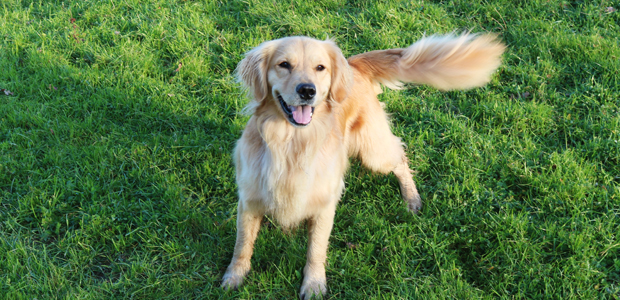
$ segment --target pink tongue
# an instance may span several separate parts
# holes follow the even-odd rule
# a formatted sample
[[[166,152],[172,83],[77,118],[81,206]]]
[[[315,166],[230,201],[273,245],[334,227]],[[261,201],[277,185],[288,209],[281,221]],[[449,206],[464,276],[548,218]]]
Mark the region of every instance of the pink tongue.
[[[298,106],[292,107],[292,112],[294,120],[299,124],[303,124],[303,125],[307,124],[311,121],[312,111],[312,107],[307,105],[301,105],[303,106]]]

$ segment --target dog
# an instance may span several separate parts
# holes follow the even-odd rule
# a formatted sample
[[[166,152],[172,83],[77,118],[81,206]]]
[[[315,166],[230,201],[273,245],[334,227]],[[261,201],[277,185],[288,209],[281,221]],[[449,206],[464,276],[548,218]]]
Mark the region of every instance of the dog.
[[[222,288],[236,289],[250,270],[253,247],[263,216],[270,215],[285,229],[293,228],[306,219],[308,228],[308,247],[300,298],[323,297],[327,292],[325,267],[328,244],[337,204],[345,188],[344,177],[349,165],[349,157],[357,157],[366,168],[382,174],[394,173],[399,182],[401,194],[409,211],[418,212],[422,205],[401,140],[391,133],[388,117],[377,97],[382,91],[381,85],[395,89],[401,88],[404,83],[426,84],[441,90],[467,89],[484,85],[499,66],[505,47],[493,34],[478,35],[466,33],[459,35],[433,36],[423,38],[405,49],[377,50],[356,55],[346,59],[334,41],[328,39],[323,41],[301,36],[283,38],[265,42],[248,52],[238,65],[236,72],[239,80],[246,89],[251,100],[246,109],[251,116],[234,150],[234,159],[238,189],[237,237],[232,260],[223,277]]]

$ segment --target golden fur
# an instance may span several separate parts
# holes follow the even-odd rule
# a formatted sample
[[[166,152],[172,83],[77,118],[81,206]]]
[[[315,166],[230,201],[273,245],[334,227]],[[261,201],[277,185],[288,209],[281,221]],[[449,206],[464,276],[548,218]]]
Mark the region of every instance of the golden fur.
[[[305,37],[291,37],[265,42],[249,52],[239,64],[237,72],[240,80],[248,89],[252,100],[247,109],[252,115],[235,149],[234,155],[239,193],[237,224],[237,239],[232,260],[223,279],[223,288],[237,288],[250,269],[250,260],[262,217],[266,214],[273,216],[283,228],[292,228],[304,220],[308,220],[309,241],[307,259],[300,295],[302,299],[324,295],[326,291],[325,263],[329,237],[337,204],[344,189],[344,175],[347,170],[349,157],[359,157],[363,165],[374,171],[386,174],[393,172],[399,180],[401,193],[409,210],[416,212],[421,208],[421,200],[412,177],[401,141],[391,133],[387,116],[377,98],[381,91],[380,83],[391,88],[399,88],[404,81],[430,85],[442,90],[473,88],[485,84],[498,66],[505,47],[491,35],[478,35],[465,34],[458,36],[426,37],[405,49],[378,50],[357,55],[346,60],[334,42],[329,40],[321,41]],[[308,124],[291,111],[299,113],[314,106],[314,111]],[[315,88],[311,99],[299,92],[301,84],[312,84]]]

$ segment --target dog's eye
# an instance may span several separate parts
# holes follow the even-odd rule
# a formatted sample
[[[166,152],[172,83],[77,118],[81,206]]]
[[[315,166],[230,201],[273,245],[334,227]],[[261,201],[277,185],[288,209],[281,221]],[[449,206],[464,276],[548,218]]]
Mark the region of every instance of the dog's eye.
[[[281,67],[286,69],[290,69],[291,67],[291,66],[288,62],[284,61],[285,62],[282,62],[278,65]]]
[[[321,71],[325,70],[325,67],[322,65],[318,65],[316,68],[317,71]]]

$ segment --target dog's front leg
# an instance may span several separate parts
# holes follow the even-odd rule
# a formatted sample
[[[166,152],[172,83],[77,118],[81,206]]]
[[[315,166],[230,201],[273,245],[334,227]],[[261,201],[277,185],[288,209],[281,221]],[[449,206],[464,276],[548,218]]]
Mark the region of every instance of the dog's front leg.
[[[308,231],[309,237],[308,241],[307,262],[304,269],[304,277],[300,293],[301,300],[309,299],[313,297],[320,298],[326,294],[327,290],[325,268],[329,237],[332,229],[335,212],[335,200],[319,214],[313,217],[308,220]]]
[[[243,201],[239,201],[237,220],[237,237],[233,257],[222,280],[222,287],[225,289],[234,289],[238,288],[249,271],[251,266],[251,257],[253,253],[253,247],[260,227],[260,223],[263,215],[256,212],[250,209],[245,209]]]

